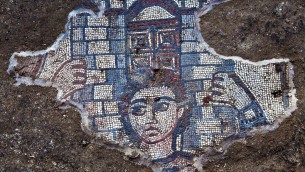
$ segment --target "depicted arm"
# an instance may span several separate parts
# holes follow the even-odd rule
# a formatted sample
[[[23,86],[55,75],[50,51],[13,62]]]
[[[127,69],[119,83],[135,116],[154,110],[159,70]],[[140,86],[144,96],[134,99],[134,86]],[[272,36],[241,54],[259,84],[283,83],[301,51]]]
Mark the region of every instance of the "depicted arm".
[[[35,79],[38,73],[42,68],[43,62],[44,64],[46,54],[37,55],[33,56],[21,56],[18,54],[13,58],[17,61],[17,65],[12,67],[9,72],[12,74],[14,74],[18,77],[29,77],[33,79]]]
[[[244,83],[242,81],[239,76],[232,72],[227,73],[216,73],[213,78],[212,88],[213,92],[212,96],[213,102],[221,104],[231,105],[233,107],[238,110],[239,116],[239,123],[241,130],[254,127],[254,126],[258,126],[263,125],[267,123],[266,117],[262,108],[255,98],[254,96]]]
[[[11,71],[18,77],[29,77],[33,79],[39,79],[47,83],[50,82],[55,86],[59,87],[61,94],[60,99],[65,100],[73,93],[78,90],[84,88],[86,81],[86,63],[85,59],[80,58],[76,59],[72,59],[70,55],[70,42],[67,38],[59,42],[59,46],[56,50],[52,50],[42,54],[35,55],[28,53],[20,53],[15,55],[14,59],[18,62]]]

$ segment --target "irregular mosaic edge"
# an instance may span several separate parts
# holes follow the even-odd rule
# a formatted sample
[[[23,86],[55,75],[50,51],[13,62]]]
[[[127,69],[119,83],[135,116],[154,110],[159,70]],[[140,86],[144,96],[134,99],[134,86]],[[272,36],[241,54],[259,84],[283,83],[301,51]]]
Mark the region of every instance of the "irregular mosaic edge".
[[[250,61],[238,56],[224,56],[218,53],[211,47],[205,42],[200,32],[200,17],[205,14],[212,10],[214,5],[221,3],[217,1],[205,8],[199,10],[195,13],[196,23],[196,28],[195,30],[201,44],[206,48],[213,54],[218,56],[223,59],[230,59],[258,66],[268,65],[269,64],[283,62],[288,62],[289,66],[289,87],[291,88],[289,94],[291,97],[292,105],[285,111],[285,115],[276,119],[271,125],[262,126],[258,127],[254,127],[252,131],[248,132],[247,131],[247,135],[254,135],[260,133],[266,133],[273,130],[277,129],[282,121],[293,114],[292,113],[297,109],[297,103],[296,90],[294,86],[293,80],[294,76],[293,65],[290,63],[288,58],[276,58],[255,62]],[[94,134],[90,132],[88,114],[81,104],[70,101],[63,101],[59,99],[62,95],[62,91],[58,85],[51,82],[46,82],[39,79],[33,79],[29,77],[21,77],[17,75],[16,78],[16,87],[22,84],[29,85],[36,85],[44,87],[52,87],[56,88],[58,92],[57,96],[57,100],[62,103],[64,103],[69,106],[75,107],[81,115],[82,119],[81,126],[85,133],[99,137],[98,134]],[[27,51],[15,52],[10,58],[10,62],[7,71],[10,74],[14,69],[18,63],[15,56],[24,57],[43,54],[49,51],[56,50],[59,46],[59,42],[64,38],[64,33],[59,36],[53,44],[45,50],[37,51]],[[151,164],[147,158],[148,156],[143,152],[138,149],[129,148],[128,146],[119,145],[111,146],[105,144],[106,148],[118,150],[124,153],[128,156],[135,152],[141,155],[141,160],[136,163],[138,164],[145,165],[151,167],[154,171],[158,171],[161,169],[156,165]],[[96,15],[92,10],[84,9],[78,9],[69,13],[68,18],[68,22],[74,16],[82,13],[86,13],[93,17],[100,17],[105,12],[102,8]],[[199,156],[194,156],[193,164],[197,169],[202,170],[202,165],[207,157],[204,155]],[[227,142],[223,142],[219,147],[218,151],[223,152],[222,154],[226,154],[226,149],[232,144],[236,142],[240,142],[242,140],[235,140]],[[68,30],[68,26],[69,22],[66,23],[65,29],[66,33]],[[211,148],[207,148],[203,151],[209,152]],[[228,0],[224,2],[228,2]]]

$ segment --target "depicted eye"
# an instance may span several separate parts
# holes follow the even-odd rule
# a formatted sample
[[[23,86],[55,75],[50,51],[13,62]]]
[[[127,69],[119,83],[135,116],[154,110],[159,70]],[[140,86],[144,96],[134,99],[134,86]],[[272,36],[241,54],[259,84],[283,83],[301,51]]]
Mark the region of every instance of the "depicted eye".
[[[155,112],[163,112],[168,110],[169,104],[170,103],[163,102],[159,102],[161,103],[157,103],[154,108]]]
[[[146,106],[133,106],[135,107],[131,107],[131,114],[135,116],[143,116],[146,112]]]

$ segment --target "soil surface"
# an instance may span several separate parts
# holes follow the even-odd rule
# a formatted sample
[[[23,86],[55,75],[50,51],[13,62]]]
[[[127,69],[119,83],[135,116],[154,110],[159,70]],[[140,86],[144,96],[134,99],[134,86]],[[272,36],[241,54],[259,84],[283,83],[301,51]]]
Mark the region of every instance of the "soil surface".
[[[61,110],[56,100],[56,89],[36,86],[14,86],[15,80],[6,73],[10,57],[14,51],[31,50],[43,50],[53,43],[59,34],[64,32],[64,27],[67,20],[68,13],[74,9],[81,7],[89,8],[91,6],[82,4],[77,0],[55,0],[51,1],[41,0],[0,0],[0,116],[0,171],[133,171],[151,171],[150,169],[133,163],[121,153],[95,144],[93,139],[82,131],[80,125],[81,118],[78,112],[72,109]],[[272,0],[234,0],[218,5],[201,19],[201,28],[205,41],[220,54],[239,56],[254,61],[282,57],[289,58],[294,66],[295,74],[294,82],[297,90],[298,108],[290,117],[283,121],[279,128],[269,133],[248,137],[242,142],[236,142],[229,149],[223,159],[211,161],[204,169],[210,171],[305,171],[305,109],[303,105],[305,101],[305,88],[304,81],[305,65],[304,61],[305,53],[305,0],[286,1]]]

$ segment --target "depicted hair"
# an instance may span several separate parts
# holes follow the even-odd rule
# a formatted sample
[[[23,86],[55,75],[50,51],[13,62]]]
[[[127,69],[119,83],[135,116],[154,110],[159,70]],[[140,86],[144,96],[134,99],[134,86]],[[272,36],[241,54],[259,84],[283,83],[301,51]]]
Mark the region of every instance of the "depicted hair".
[[[121,121],[123,124],[126,133],[131,141],[137,146],[140,146],[141,140],[138,135],[133,129],[130,123],[128,116],[129,110],[131,106],[131,100],[136,93],[141,90],[145,88],[156,87],[165,87],[170,89],[175,95],[175,99],[177,103],[178,108],[184,107],[184,113],[177,123],[176,128],[174,132],[174,136],[184,131],[189,122],[187,120],[190,113],[190,107],[188,104],[189,102],[186,96],[185,88],[184,88],[183,84],[180,79],[180,75],[173,72],[173,70],[167,69],[160,69],[156,70],[149,70],[143,71],[142,78],[140,81],[131,79],[129,81],[126,85],[124,90],[124,94],[120,98],[120,103],[119,107],[121,115]]]

